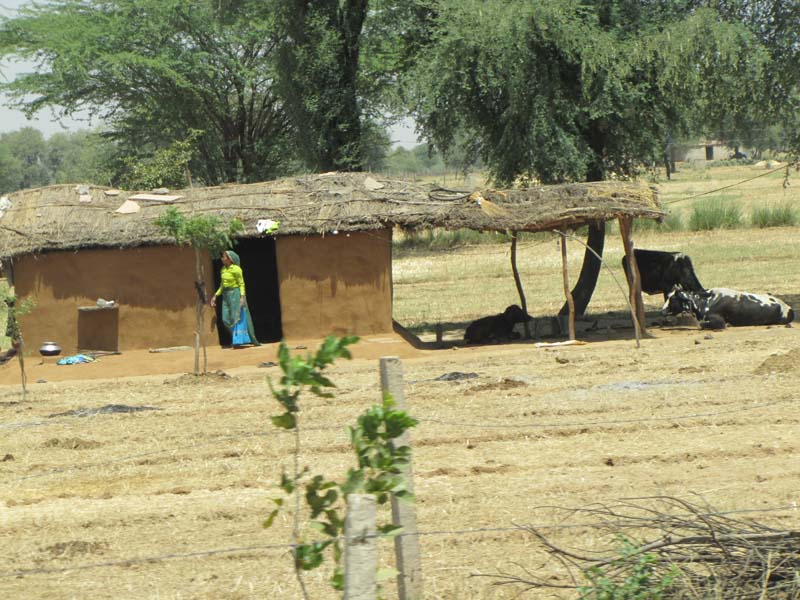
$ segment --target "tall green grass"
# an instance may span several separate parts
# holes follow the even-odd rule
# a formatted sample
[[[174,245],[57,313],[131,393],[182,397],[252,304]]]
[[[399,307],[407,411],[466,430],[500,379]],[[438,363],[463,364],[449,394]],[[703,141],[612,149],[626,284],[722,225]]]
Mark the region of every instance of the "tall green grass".
[[[796,226],[800,220],[798,213],[798,209],[787,203],[783,203],[779,205],[771,206],[755,207],[752,212],[751,219],[751,225],[755,228],[762,228],[788,226]]]
[[[695,204],[689,216],[688,228],[692,231],[699,231],[719,229],[731,229],[741,227],[743,222],[741,206],[739,202],[720,197]]]

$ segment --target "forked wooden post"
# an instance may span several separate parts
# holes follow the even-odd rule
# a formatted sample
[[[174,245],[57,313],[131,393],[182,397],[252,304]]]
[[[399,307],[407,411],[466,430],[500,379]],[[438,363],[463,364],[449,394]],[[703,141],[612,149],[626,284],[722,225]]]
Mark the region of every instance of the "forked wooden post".
[[[572,342],[576,339],[575,330],[575,310],[574,299],[569,284],[567,257],[567,236],[561,231],[561,246],[562,266],[564,290],[569,309],[568,321],[569,331],[569,338]]]
[[[634,326],[637,328],[640,335],[645,333],[646,326],[644,306],[642,296],[641,279],[634,253],[633,243],[631,239],[632,219],[629,217],[619,217],[619,224],[624,248],[627,259],[628,270],[626,276],[629,286],[630,302],[634,309],[635,315],[635,321]]]
[[[392,495],[391,504],[393,524],[403,528],[402,535],[395,537],[396,564],[398,572],[398,599],[403,600],[421,600],[423,596],[423,585],[419,544],[417,533],[417,523],[414,503],[402,502]],[[404,394],[402,364],[398,357],[381,357],[380,364],[381,387],[384,395],[390,394],[398,410],[407,410]],[[414,490],[411,460],[404,470],[403,475],[406,481],[408,491],[413,494]],[[410,446],[410,435],[406,431],[397,440],[396,444]]]
[[[517,263],[517,243],[518,231],[512,231],[511,256],[512,273],[514,277],[515,283],[520,299],[522,311],[526,314],[528,314],[526,300],[519,273]],[[531,338],[530,326],[530,322],[526,320],[523,322],[523,326],[526,340]]]
[[[377,596],[376,574],[378,565],[376,526],[377,509],[375,496],[368,494],[348,494],[347,499],[347,512],[345,521],[344,584],[344,600],[376,600]]]

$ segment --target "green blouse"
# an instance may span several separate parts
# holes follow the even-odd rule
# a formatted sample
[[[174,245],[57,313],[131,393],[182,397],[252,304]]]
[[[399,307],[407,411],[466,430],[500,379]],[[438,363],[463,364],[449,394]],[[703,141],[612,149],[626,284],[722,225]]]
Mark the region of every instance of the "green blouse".
[[[229,266],[223,266],[220,273],[221,277],[221,283],[214,296],[219,296],[222,294],[223,288],[234,288],[238,287],[242,296],[245,296],[245,287],[242,268],[234,263]]]

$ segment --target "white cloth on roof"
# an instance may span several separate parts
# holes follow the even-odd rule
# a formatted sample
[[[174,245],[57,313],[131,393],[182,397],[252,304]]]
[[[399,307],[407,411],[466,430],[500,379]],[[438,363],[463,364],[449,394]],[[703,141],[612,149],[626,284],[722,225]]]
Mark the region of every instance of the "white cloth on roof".
[[[256,230],[261,234],[271,234],[277,231],[281,222],[270,219],[262,219],[257,221],[256,226]]]

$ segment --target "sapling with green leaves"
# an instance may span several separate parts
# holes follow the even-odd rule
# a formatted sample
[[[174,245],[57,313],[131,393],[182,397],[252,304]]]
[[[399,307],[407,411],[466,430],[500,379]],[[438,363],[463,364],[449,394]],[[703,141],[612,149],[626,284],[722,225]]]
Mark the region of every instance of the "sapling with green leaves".
[[[4,299],[6,307],[6,315],[7,321],[6,326],[5,335],[9,340],[12,348],[6,353],[9,358],[15,354],[20,366],[23,395],[23,401],[27,391],[27,377],[24,362],[24,342],[21,330],[18,321],[18,317],[28,313],[35,307],[35,300],[28,298],[19,303],[16,296],[12,293],[7,293]]]
[[[326,479],[323,475],[309,475],[309,468],[300,466],[300,434],[299,417],[301,410],[298,401],[303,392],[308,391],[320,397],[333,397],[329,389],[336,386],[322,372],[338,358],[352,358],[348,347],[359,340],[353,336],[338,337],[328,336],[315,355],[291,356],[285,342],[280,344],[278,358],[283,373],[278,387],[269,382],[272,394],[285,411],[270,418],[275,426],[293,432],[295,441],[292,474],[282,473],[280,488],[294,499],[293,534],[295,572],[305,598],[309,597],[302,578],[302,572],[315,569],[323,563],[327,548],[331,548],[335,564],[332,586],[341,591],[344,581],[340,540],[344,532],[347,494],[373,494],[380,505],[386,503],[392,496],[411,501],[413,497],[402,474],[410,459],[410,447],[396,444],[396,439],[419,422],[403,411],[397,410],[391,397],[386,394],[382,403],[366,410],[349,429],[351,443],[356,454],[357,466],[348,470],[344,483]],[[325,536],[319,540],[304,539],[300,530],[302,487],[310,520],[307,527]],[[284,504],[284,498],[275,498],[276,507],[264,522],[264,527],[270,527]],[[389,524],[377,528],[383,534],[399,533],[399,527]]]
[[[237,218],[225,223],[219,217],[212,215],[200,215],[188,217],[180,212],[174,207],[170,207],[156,219],[155,224],[166,234],[172,237],[179,244],[192,246],[195,254],[195,288],[197,293],[194,374],[201,375],[199,359],[201,345],[203,352],[203,362],[202,375],[207,372],[207,358],[204,325],[204,311],[207,303],[204,264],[201,256],[205,251],[211,256],[217,256],[232,245],[233,238],[243,230],[243,224]]]

